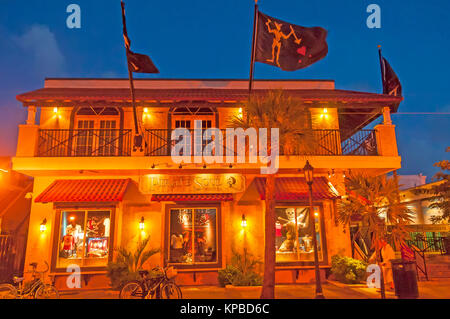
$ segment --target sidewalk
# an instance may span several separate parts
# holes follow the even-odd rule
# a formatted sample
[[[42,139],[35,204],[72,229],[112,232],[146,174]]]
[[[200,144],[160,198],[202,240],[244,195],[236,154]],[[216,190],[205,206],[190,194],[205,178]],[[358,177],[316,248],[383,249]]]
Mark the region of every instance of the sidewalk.
[[[183,295],[183,299],[259,299],[259,291],[241,291],[231,290],[215,286],[201,286],[197,287],[181,287]],[[328,299],[380,299],[380,293],[374,288],[369,288],[361,286],[352,286],[340,284],[324,283],[323,288],[324,295]],[[419,291],[420,299],[450,299],[450,279],[419,282]],[[277,285],[275,289],[276,299],[314,299],[315,285],[311,284],[303,284],[301,285]],[[77,291],[64,291],[60,293],[62,299],[118,299],[118,292],[111,290],[79,290]],[[398,299],[393,292],[387,291],[385,296],[389,299]]]

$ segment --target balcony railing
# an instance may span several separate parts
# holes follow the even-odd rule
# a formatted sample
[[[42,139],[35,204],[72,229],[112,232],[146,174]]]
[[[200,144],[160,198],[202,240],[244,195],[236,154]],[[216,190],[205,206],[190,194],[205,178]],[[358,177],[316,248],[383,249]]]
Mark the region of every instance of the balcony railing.
[[[361,130],[346,140],[341,141],[341,130],[313,130],[312,137],[315,146],[312,151],[308,151],[308,155],[327,156],[351,155],[360,156],[371,156],[378,155],[375,130]],[[171,131],[164,129],[146,129],[144,138],[146,143],[146,156],[167,156],[171,154],[171,150],[177,141],[171,141]],[[223,137],[223,146],[224,144],[223,154],[227,154],[226,143],[226,131],[221,129]],[[306,155],[299,151],[290,155]],[[236,153],[236,138],[235,140],[233,152]],[[202,140],[202,147],[209,143]],[[280,149],[280,155],[284,155],[282,149]],[[193,141],[190,143],[193,151]],[[193,130],[190,130],[193,137]]]
[[[75,157],[98,156],[131,156],[132,144],[132,130],[106,129],[40,129],[37,157]],[[300,150],[291,155],[341,156],[373,156],[378,154],[375,132],[374,130],[361,130],[346,140],[341,141],[341,130],[313,130],[312,136],[315,147],[306,154]],[[171,140],[171,131],[166,129],[148,129],[144,131],[145,151],[145,156],[170,156],[172,148],[177,142]],[[223,155],[227,154],[225,130],[221,130],[223,135]],[[235,138],[234,148],[231,153],[236,153],[237,142]],[[209,143],[202,140],[202,149]],[[279,155],[284,155],[281,149]],[[190,143],[193,149],[194,143]]]
[[[39,136],[37,156],[42,157],[78,157],[101,156],[131,156],[131,150],[132,130],[108,129],[45,129],[39,131]]]

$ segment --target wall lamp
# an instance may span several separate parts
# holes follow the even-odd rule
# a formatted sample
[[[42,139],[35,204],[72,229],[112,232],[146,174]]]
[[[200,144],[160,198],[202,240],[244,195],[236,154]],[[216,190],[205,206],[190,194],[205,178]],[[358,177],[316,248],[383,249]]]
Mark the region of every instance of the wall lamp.
[[[143,216],[142,216],[139,223],[139,228],[140,230],[144,230],[145,226],[145,221]]]
[[[47,227],[46,226],[47,220],[45,217],[40,225],[40,230],[42,233],[46,231]]]
[[[247,227],[247,221],[244,213],[242,216],[241,222],[241,226],[244,228]]]

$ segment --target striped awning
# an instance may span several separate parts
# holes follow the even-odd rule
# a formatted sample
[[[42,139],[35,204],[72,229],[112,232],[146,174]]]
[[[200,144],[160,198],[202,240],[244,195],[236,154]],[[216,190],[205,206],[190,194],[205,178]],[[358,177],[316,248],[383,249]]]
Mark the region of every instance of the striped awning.
[[[275,200],[279,201],[286,200],[309,200],[309,190],[305,178],[301,177],[281,177],[275,179]],[[332,185],[328,181],[325,177],[316,177],[312,186],[313,200],[321,200],[339,198],[339,195]],[[254,181],[261,200],[265,200],[265,178],[261,177],[257,177]]]
[[[118,202],[122,200],[127,187],[131,179],[85,179],[81,180],[56,180],[35,199],[35,202],[47,203],[52,202]]]
[[[183,201],[233,201],[233,195],[228,193],[224,193],[222,194],[153,194],[151,200],[154,201]]]

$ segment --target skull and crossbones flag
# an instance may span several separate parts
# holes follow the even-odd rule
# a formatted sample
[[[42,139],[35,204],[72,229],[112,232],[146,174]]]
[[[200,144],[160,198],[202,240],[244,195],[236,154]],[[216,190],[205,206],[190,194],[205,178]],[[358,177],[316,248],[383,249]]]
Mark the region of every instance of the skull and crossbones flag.
[[[379,52],[381,67],[382,76],[383,94],[398,96],[402,96],[402,87],[399,79],[397,75],[392,68],[386,59],[382,56],[380,48]]]
[[[268,16],[258,11],[257,22],[257,33],[256,44],[255,61],[275,66],[280,68],[285,71],[293,71],[299,69],[305,68],[325,57],[328,52],[328,46],[326,41],[327,31],[320,27],[313,27],[309,28],[296,25]]]
[[[153,63],[149,56],[132,52],[130,49],[131,42],[128,36],[127,32],[125,14],[125,9],[124,4],[125,3],[121,2],[122,10],[123,32],[124,41],[125,45],[128,64],[131,71],[137,73],[159,73],[159,71]]]

